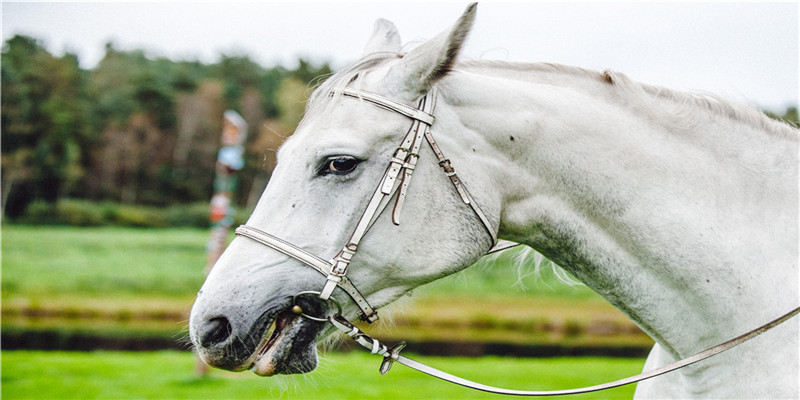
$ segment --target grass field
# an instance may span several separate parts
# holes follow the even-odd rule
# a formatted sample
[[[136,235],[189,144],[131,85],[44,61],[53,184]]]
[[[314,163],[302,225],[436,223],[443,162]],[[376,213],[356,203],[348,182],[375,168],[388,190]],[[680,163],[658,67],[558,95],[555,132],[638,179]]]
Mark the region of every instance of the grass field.
[[[400,365],[394,366],[390,373],[382,376],[376,371],[381,359],[364,353],[328,354],[318,370],[308,375],[264,379],[248,372],[238,374],[216,371],[206,378],[193,374],[194,358],[188,353],[167,351],[142,353],[104,352],[79,353],[11,351],[2,353],[2,399],[296,399],[476,399],[509,398],[470,390],[440,381]],[[639,372],[644,361],[636,359],[583,358],[521,359],[489,357],[475,358],[447,358],[425,357],[419,359],[439,368],[488,384],[524,390],[549,390],[588,386],[616,379]],[[613,399],[631,398],[636,386],[631,385],[604,392],[575,396],[569,398]]]
[[[124,297],[145,295],[162,298],[191,298],[202,283],[205,260],[205,243],[208,233],[198,229],[144,229],[109,227],[88,228],[25,226],[4,225],[2,229],[3,277],[2,287],[4,299],[20,295],[25,296],[35,293],[39,298],[56,297],[63,298],[74,293],[78,297],[106,296],[110,294]],[[565,297],[575,300],[597,298],[593,292],[584,287],[566,285],[558,281],[546,267],[540,275],[532,273],[533,267],[519,269],[510,265],[513,249],[509,255],[502,255],[493,263],[471,267],[464,272],[436,282],[420,291],[426,294],[435,293],[442,296],[461,295],[500,295],[504,297]]]
[[[184,334],[189,309],[204,277],[206,231],[194,229],[165,229],[42,227],[4,225],[2,231],[2,332],[31,330],[118,336],[157,335],[178,341]],[[377,373],[380,360],[363,353],[325,353],[320,369],[309,376],[261,379],[250,373],[234,374],[216,371],[206,379],[193,375],[195,357],[187,352],[61,352],[3,351],[2,356],[2,398],[313,398],[408,398],[433,399],[496,398],[450,385],[397,365],[387,377]],[[586,287],[563,284],[546,268],[534,275],[532,267],[516,268],[506,255],[489,264],[479,265],[419,289],[383,314],[385,323],[365,329],[374,336],[389,340],[430,341],[434,340],[537,345],[558,343],[576,346],[646,346],[651,342],[622,315]],[[579,358],[439,358],[419,357],[437,367],[487,384],[522,389],[542,390],[591,385],[637,373],[643,365],[643,359]],[[630,398],[634,387],[628,387],[585,398]]]
[[[208,233],[199,229],[145,229],[106,227],[84,228],[4,225],[2,229],[2,320],[4,326],[27,329],[75,329],[83,331],[131,332],[138,331],[179,336],[196,293],[202,283],[205,260],[204,248]],[[384,338],[418,340],[476,340],[525,344],[558,343],[616,345],[647,345],[651,342],[620,313],[585,286],[563,284],[548,267],[534,274],[534,268],[512,266],[512,252],[489,263],[473,266],[462,272],[420,288],[381,314],[392,323],[370,327],[370,332]]]
[[[57,298],[61,300],[91,298],[139,298],[143,295],[149,298],[191,299],[202,283],[205,263],[205,249],[206,231],[195,229],[166,229],[160,230],[110,227],[91,228],[23,226],[3,225],[2,230],[2,281],[3,299],[24,297],[30,300]]]

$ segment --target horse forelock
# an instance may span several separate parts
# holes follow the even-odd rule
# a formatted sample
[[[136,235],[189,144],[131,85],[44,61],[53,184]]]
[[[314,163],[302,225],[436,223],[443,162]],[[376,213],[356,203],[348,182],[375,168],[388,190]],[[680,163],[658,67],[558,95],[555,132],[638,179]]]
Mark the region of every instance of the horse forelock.
[[[388,63],[388,62],[402,58],[403,54],[390,52],[381,52],[367,55],[348,67],[339,71],[317,85],[306,104],[305,115],[307,116],[326,112],[341,96],[342,90],[354,81],[366,73]]]

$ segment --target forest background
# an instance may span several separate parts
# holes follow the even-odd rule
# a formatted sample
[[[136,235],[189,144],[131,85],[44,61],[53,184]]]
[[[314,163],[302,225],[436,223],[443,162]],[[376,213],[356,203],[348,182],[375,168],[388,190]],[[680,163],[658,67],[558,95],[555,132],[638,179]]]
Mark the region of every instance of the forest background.
[[[328,63],[316,65],[301,59],[294,70],[279,65],[263,67],[244,54],[222,55],[217,63],[150,58],[143,50],[122,51],[107,42],[103,59],[93,69],[81,69],[77,55],[53,56],[37,38],[17,35],[4,42],[2,52],[2,210],[7,221],[26,223],[62,223],[75,225],[208,226],[207,204],[212,193],[224,110],[236,110],[248,124],[245,167],[240,173],[235,201],[243,214],[254,207],[275,165],[275,151],[293,131],[303,114],[304,103],[314,86],[331,73]],[[769,115],[797,123],[797,106],[782,110],[765,110]]]
[[[275,163],[275,151],[292,132],[302,116],[305,100],[314,85],[332,72],[326,62],[317,66],[300,59],[297,68],[291,70],[280,66],[262,67],[245,55],[224,55],[214,64],[147,57],[143,50],[119,51],[111,42],[106,45],[104,58],[92,69],[81,69],[77,55],[54,56],[35,38],[18,35],[5,41],[2,51],[2,205],[6,220],[29,223],[65,223],[77,225],[96,225],[116,222],[125,225],[208,225],[207,206],[212,191],[224,110],[236,110],[249,125],[245,168],[241,171],[236,200],[241,209],[252,208],[263,190]],[[119,209],[118,204],[142,206]]]

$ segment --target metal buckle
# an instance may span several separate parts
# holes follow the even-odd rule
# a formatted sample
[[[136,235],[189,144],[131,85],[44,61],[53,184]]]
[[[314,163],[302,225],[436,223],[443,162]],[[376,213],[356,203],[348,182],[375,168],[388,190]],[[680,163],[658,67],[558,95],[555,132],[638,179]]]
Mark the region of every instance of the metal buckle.
[[[382,363],[380,367],[380,372],[383,376],[388,373],[392,366],[394,361],[398,359],[401,351],[406,347],[407,343],[403,341],[388,349],[389,355],[385,356]]]
[[[306,314],[302,307],[297,304],[297,298],[303,295],[315,295],[320,296],[322,292],[312,291],[303,291],[298,293],[292,297],[292,306],[291,308],[292,312],[310,320],[320,322],[328,322],[328,318],[322,318],[313,316]],[[333,303],[336,307],[337,311],[334,315],[342,315],[342,308],[339,302],[333,297],[328,297],[330,298],[324,299]]]

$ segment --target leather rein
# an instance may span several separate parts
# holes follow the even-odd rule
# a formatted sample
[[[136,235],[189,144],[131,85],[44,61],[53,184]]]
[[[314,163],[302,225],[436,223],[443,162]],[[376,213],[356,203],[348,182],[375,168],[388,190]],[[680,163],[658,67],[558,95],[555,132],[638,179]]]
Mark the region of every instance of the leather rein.
[[[377,312],[346,276],[347,269],[362,239],[393,198],[392,223],[400,225],[400,215],[423,141],[427,142],[435,154],[441,167],[450,180],[463,203],[470,206],[490,237],[492,245],[487,254],[517,246],[514,242],[499,240],[491,223],[472,197],[431,135],[431,127],[435,120],[433,113],[436,101],[436,88],[432,89],[420,100],[416,108],[367,91],[346,88],[341,91],[330,94],[353,98],[368,102],[378,107],[405,115],[413,121],[401,144],[396,150],[382,179],[346,244],[332,260],[325,260],[287,241],[251,226],[243,225],[236,229],[236,234],[276,250],[309,266],[326,277],[326,281],[321,291],[308,291],[299,293],[292,298],[292,311],[300,316],[319,322],[327,322],[350,337],[373,353],[385,357],[380,369],[381,374],[387,373],[395,361],[424,373],[446,381],[474,389],[499,394],[526,396],[545,396],[578,394],[603,390],[634,383],[661,375],[700,361],[734,347],[767,331],[800,313],[800,306],[764,325],[718,345],[671,364],[627,378],[604,384],[575,389],[550,391],[527,391],[498,388],[473,382],[447,373],[418,362],[400,354],[405,343],[390,347],[367,335],[342,316],[341,306],[331,295],[336,287],[342,288],[360,309],[361,319],[370,323],[378,320]],[[307,315],[297,303],[297,298],[306,295],[315,295],[336,305],[338,312],[325,318]]]

